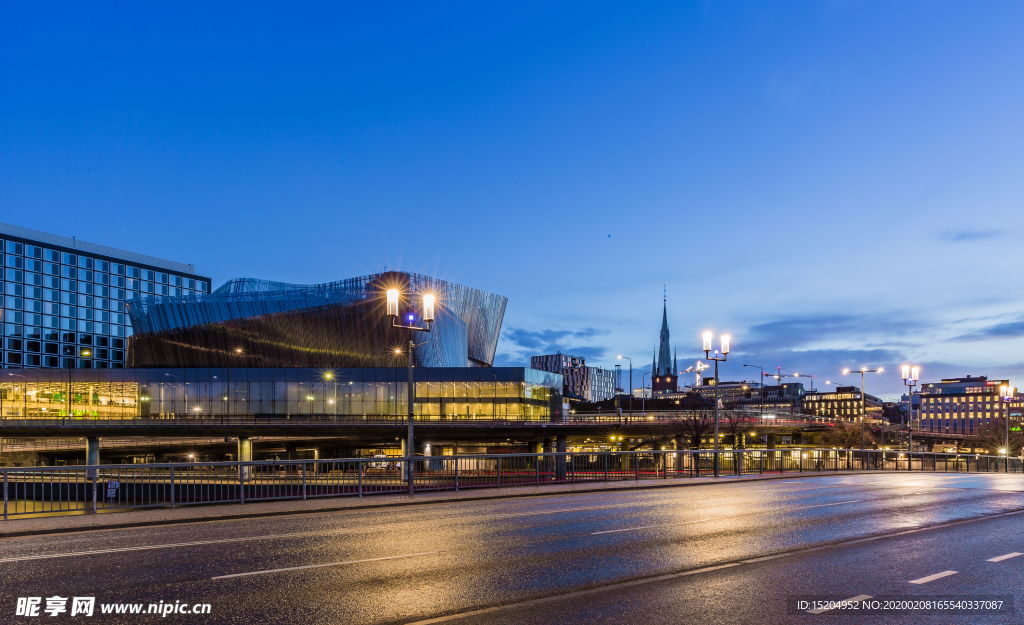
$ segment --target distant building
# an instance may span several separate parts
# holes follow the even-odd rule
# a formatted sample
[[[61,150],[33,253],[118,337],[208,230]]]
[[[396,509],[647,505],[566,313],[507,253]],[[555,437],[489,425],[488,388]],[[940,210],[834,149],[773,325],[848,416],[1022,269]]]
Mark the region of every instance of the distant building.
[[[854,386],[837,386],[834,392],[822,391],[810,391],[803,394],[803,407],[805,412],[818,416],[834,417],[852,421],[860,419],[863,415],[861,390]],[[884,409],[884,402],[879,398],[866,393],[863,398],[868,414],[868,420],[878,420],[882,418]]]
[[[742,381],[719,381],[718,388],[718,396],[724,407],[733,407],[752,403],[756,406],[760,395],[760,387],[758,383]],[[703,379],[703,384],[692,386],[690,390],[707,401],[713,407],[716,393],[714,377],[707,377]]]
[[[1002,417],[1003,407],[1000,400],[1000,386],[1010,385],[1008,380],[990,380],[985,376],[976,377],[968,376],[963,378],[944,379],[936,383],[922,383],[915,396],[919,396],[920,407],[915,416],[915,421],[921,429],[933,432],[968,434],[980,432],[994,419]]]
[[[559,353],[558,354],[537,356],[531,357],[531,368],[544,371],[562,374],[565,390],[580,398],[580,401],[597,402],[615,397],[616,393],[617,376],[615,371],[586,366],[585,358]]]
[[[663,320],[660,334],[659,347],[652,365],[652,394],[656,395],[674,393],[678,391],[678,370],[670,346],[670,335],[667,320],[667,299],[663,303]]]
[[[3,291],[0,309],[0,368],[124,368],[127,358],[127,342],[134,332],[126,308],[133,302],[171,297],[192,298],[209,294],[210,278],[196,274],[194,265],[171,261],[6,224],[0,224],[0,287]]]

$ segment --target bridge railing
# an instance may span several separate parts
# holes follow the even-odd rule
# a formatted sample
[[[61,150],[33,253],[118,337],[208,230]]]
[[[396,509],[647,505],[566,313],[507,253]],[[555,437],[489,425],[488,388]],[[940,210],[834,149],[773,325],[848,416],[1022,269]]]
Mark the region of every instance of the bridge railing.
[[[936,453],[911,453],[875,450],[789,449],[778,450],[587,452],[453,456],[414,456],[412,487],[407,482],[406,457],[277,461],[29,467],[3,468],[4,520],[30,516],[95,513],[139,508],[299,499],[383,494],[602,482],[721,477],[793,472],[892,471],[1024,473],[1022,458]]]

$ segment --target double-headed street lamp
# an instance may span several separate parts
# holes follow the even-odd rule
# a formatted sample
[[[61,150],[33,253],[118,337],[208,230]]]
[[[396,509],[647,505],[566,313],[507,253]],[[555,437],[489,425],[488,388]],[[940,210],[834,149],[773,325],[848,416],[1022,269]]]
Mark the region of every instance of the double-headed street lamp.
[[[861,386],[860,391],[862,402],[862,412],[861,416],[862,426],[862,443],[861,448],[862,452],[866,448],[865,435],[866,405],[866,395],[864,387],[864,374],[869,373],[882,373],[884,370],[881,366],[876,369],[868,369],[867,367],[863,367],[856,373],[860,373],[861,379]],[[843,375],[850,374],[850,369],[843,369]]]
[[[629,385],[630,389],[629,408],[629,415],[631,420],[632,414],[632,398],[633,394],[632,383],[632,367],[631,358],[620,355],[617,356],[618,359],[627,359],[629,362]]]
[[[1005,446],[1004,450],[1006,458],[1006,472],[1008,472],[1009,458],[1010,454],[1009,435],[1010,430],[1009,421],[1009,402],[1015,398],[1016,388],[1008,385],[1002,385],[1000,388],[1000,397],[1004,406],[1004,419],[1006,423],[1005,442]]]
[[[764,395],[764,372],[763,367],[752,365],[744,364],[743,367],[759,368],[760,372],[760,380],[759,384],[760,390],[760,420],[763,421]]]
[[[919,378],[920,367],[905,365],[901,367],[904,384],[908,387],[908,453],[912,453],[913,410],[912,403],[913,390],[916,386]]]
[[[712,350],[713,332],[705,332],[703,335],[703,349],[706,355],[706,360],[713,360],[715,364],[715,425],[714,446],[715,450],[714,467],[714,476],[719,478],[719,387],[719,383],[718,362],[726,362],[730,347],[730,342],[731,338],[728,334],[720,337],[721,350]],[[710,356],[712,351],[714,351],[714,356]]]
[[[408,315],[409,325],[402,325],[398,323],[399,311],[399,290],[390,288],[387,292],[387,316],[392,318],[392,327],[410,330],[410,337],[408,349],[408,391],[407,395],[408,407],[407,458],[407,474],[409,493],[413,495],[414,487],[414,473],[413,466],[414,444],[414,389],[413,366],[413,351],[417,345],[413,339],[413,332],[430,332],[432,323],[435,318],[434,310],[435,296],[429,293],[423,295],[423,319],[427,324],[426,329],[413,324],[415,317],[412,313]],[[396,349],[396,353],[401,354],[401,349]]]

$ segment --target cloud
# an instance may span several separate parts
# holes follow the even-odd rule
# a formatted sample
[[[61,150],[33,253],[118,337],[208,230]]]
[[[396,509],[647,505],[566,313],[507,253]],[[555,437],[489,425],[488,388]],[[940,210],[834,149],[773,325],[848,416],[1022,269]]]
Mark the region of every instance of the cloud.
[[[603,360],[608,353],[607,347],[579,344],[589,339],[606,335],[609,331],[590,327],[577,330],[544,330],[538,331],[519,328],[511,328],[501,335],[505,340],[501,346],[503,352],[496,355],[495,363],[504,366],[528,366],[530,356],[559,353],[581,356],[589,360]]]
[[[919,332],[924,323],[919,319],[910,319],[903,316],[891,315],[884,316],[870,315],[859,316],[829,313],[816,315],[804,315],[778,319],[752,326],[747,333],[748,339],[735,342],[737,350],[747,354],[778,350],[794,350],[804,345],[819,344],[824,341],[834,340],[864,342],[870,337],[875,342],[880,334],[902,336],[911,330]]]
[[[1014,321],[997,324],[955,337],[955,340],[963,341],[978,340],[982,340],[996,338],[1011,338],[1024,336],[1024,316],[1023,316]]]
[[[948,230],[940,234],[939,239],[955,243],[969,242],[974,241],[995,238],[1001,235],[1000,231],[996,230],[979,230],[962,229],[958,230]]]

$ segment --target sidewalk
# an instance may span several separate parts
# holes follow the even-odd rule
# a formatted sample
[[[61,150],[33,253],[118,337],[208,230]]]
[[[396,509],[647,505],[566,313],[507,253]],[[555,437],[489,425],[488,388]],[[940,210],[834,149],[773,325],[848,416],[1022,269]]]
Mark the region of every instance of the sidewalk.
[[[647,480],[491,488],[431,493],[369,495],[362,498],[354,496],[338,496],[315,499],[244,503],[230,503],[184,506],[174,509],[167,507],[132,509],[95,514],[73,514],[19,518],[0,523],[0,539],[21,536],[103,530],[212,521],[408,506],[440,504],[463,501],[476,501],[586,493],[734,484],[773,480],[869,474],[903,474],[892,471],[822,471],[712,478],[676,478],[665,480]]]

